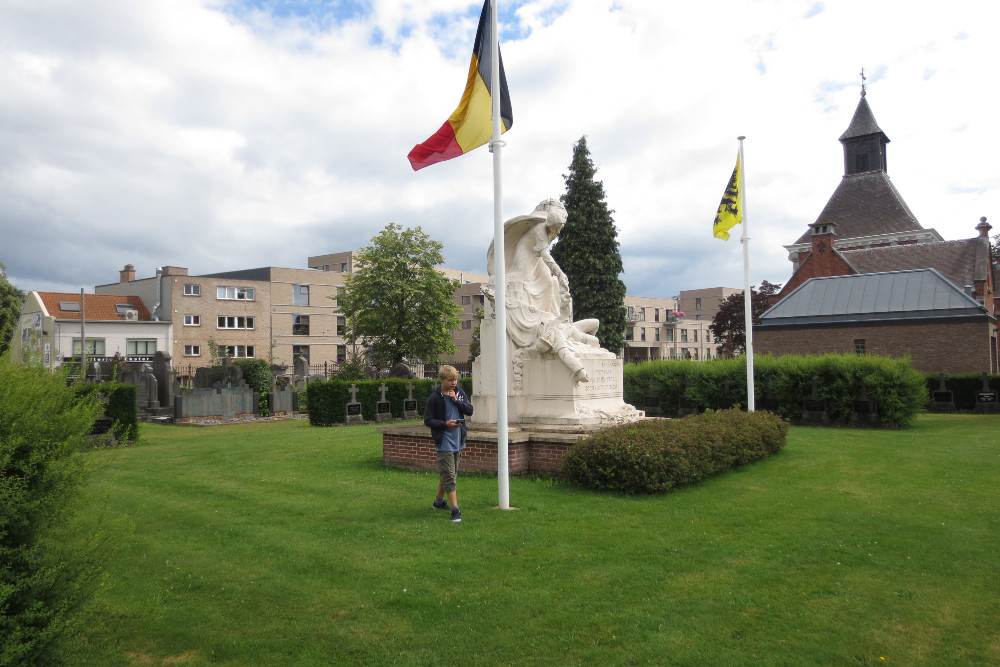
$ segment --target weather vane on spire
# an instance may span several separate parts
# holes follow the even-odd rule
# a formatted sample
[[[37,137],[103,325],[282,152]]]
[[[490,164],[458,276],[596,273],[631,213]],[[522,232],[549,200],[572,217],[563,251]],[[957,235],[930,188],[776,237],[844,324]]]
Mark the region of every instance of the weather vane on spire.
[[[864,67],[862,67],[860,75],[862,80],[861,91],[861,97],[866,97],[866,87],[865,83],[866,79],[864,72]]]

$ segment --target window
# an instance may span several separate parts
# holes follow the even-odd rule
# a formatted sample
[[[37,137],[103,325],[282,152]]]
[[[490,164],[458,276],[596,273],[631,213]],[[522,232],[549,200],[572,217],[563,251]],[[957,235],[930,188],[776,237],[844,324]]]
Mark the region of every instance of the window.
[[[336,287],[336,293],[335,300],[338,306],[340,299],[344,298],[345,288],[343,287]]]
[[[866,339],[855,339],[854,342],[855,353],[858,355],[866,355]]]
[[[292,350],[293,360],[302,357],[305,359],[308,365],[310,349],[308,345],[293,345]]]
[[[87,338],[86,354],[91,355],[105,355],[105,340],[103,339]],[[74,338],[72,343],[73,349],[73,356],[79,356],[81,353],[81,338]]]
[[[59,309],[63,311],[70,312],[80,312],[80,303],[73,301],[59,301]]]
[[[200,345],[184,345],[184,356],[201,356]]]
[[[698,342],[699,340],[699,332],[697,329],[693,330],[693,342]]]
[[[625,333],[625,337],[626,341],[630,341],[634,340],[634,328],[632,327],[627,327]]]
[[[483,306],[485,303],[485,296],[482,294],[477,294],[479,295],[475,295],[475,299],[478,304],[478,305]]]
[[[646,308],[644,307],[642,308],[641,309],[641,321],[646,321]]]
[[[156,340],[127,340],[126,345],[126,354],[130,356],[135,355],[142,355],[146,356],[155,354],[156,350]]]
[[[702,299],[700,298],[696,298],[695,301],[695,310],[701,311],[702,307]]]
[[[309,315],[293,315],[292,333],[293,335],[308,336],[310,331],[309,322]]]
[[[220,358],[224,357],[237,358],[255,358],[254,347],[255,346],[232,345],[228,346],[218,346],[219,354]]]
[[[135,310],[131,304],[116,304],[115,306],[117,314],[123,314],[127,311],[131,310]]]
[[[292,304],[300,306],[309,306],[309,285],[293,284],[292,287]]]
[[[222,329],[255,329],[254,317],[250,316],[219,316],[217,319],[217,328]]]
[[[201,296],[201,286],[198,284],[185,284],[183,294],[186,296]]]
[[[343,363],[346,359],[346,345],[337,345],[337,363]]]
[[[337,316],[337,335],[342,337],[345,335],[346,323],[346,318],[343,316]]]
[[[686,329],[681,329],[681,334],[680,341],[683,342],[688,342],[688,330]]]
[[[345,262],[340,264],[340,272],[345,273],[343,272],[348,272],[348,263]]]
[[[666,330],[666,341],[669,342],[674,342],[674,330],[671,328]]]
[[[868,157],[867,153],[855,155],[855,167],[857,172],[866,171],[868,168]]]
[[[656,341],[660,341],[661,339],[660,329],[656,328],[655,330],[654,328],[654,340]]]
[[[644,327],[640,328],[640,341],[646,342],[646,329],[647,328]]]
[[[471,330],[473,325],[473,324],[472,320],[464,320],[462,323],[462,329],[465,330]]]
[[[463,295],[461,298],[461,304],[464,305],[469,305],[471,302],[471,296],[467,295]]]
[[[254,288],[244,287],[229,287],[221,286],[217,288],[217,298],[221,300],[243,300],[254,301]]]
[[[654,321],[656,322],[660,322],[660,308],[655,308],[654,311]]]
[[[200,315],[184,315],[184,326],[200,326]]]

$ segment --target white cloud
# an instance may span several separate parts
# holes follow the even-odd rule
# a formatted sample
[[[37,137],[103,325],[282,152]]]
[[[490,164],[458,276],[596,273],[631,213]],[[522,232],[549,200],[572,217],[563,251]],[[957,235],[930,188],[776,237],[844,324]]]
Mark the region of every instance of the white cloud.
[[[372,0],[367,14],[323,15],[315,2],[298,15],[272,16],[263,6],[213,0],[145,0],[137,2],[38,0],[0,5],[0,222],[4,238],[0,255],[12,281],[23,289],[77,289],[114,281],[123,264],[134,263],[141,277],[168,263],[202,273],[270,265],[304,267],[306,256],[360,247],[390,222],[417,226],[443,242],[449,266],[482,273],[492,232],[492,161],[487,149],[413,173],[406,160],[408,150],[436,130],[457,104],[466,75],[480,0]],[[502,3],[502,50],[516,118],[502,155],[505,216],[527,213],[541,199],[562,194],[574,142],[585,134],[618,227],[629,291],[637,295],[669,297],[686,288],[742,285],[741,244],[714,240],[708,230],[737,153],[736,135],[745,135],[753,281],[785,282],[791,272],[784,250],[817,215],[843,175],[840,136],[857,105],[862,65],[868,77],[868,101],[889,139],[888,173],[920,221],[948,238],[970,238],[981,214],[1000,220],[1000,170],[995,161],[992,27],[1000,16],[996,4],[959,0],[940,12],[906,12],[890,1],[735,0],[683,4],[641,0],[542,0]]]

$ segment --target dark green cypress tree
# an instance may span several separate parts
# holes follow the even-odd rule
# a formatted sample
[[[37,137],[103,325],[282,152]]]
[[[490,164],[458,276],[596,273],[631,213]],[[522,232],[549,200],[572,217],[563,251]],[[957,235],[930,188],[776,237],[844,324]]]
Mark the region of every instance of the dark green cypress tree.
[[[598,318],[601,324],[597,335],[603,348],[621,355],[625,342],[626,313],[624,303],[627,288],[620,278],[623,268],[612,211],[606,206],[603,182],[593,180],[596,172],[584,136],[574,145],[573,156],[568,175],[564,175],[567,191],[560,198],[567,211],[567,221],[550,253],[567,276],[574,307],[573,319]]]

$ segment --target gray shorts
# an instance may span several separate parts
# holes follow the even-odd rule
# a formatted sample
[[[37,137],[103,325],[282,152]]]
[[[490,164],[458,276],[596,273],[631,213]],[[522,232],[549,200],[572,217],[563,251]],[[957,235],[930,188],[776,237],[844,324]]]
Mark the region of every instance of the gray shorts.
[[[444,451],[438,450],[436,453],[441,485],[444,492],[448,493],[456,491],[456,481],[458,468],[461,455],[461,451]]]

